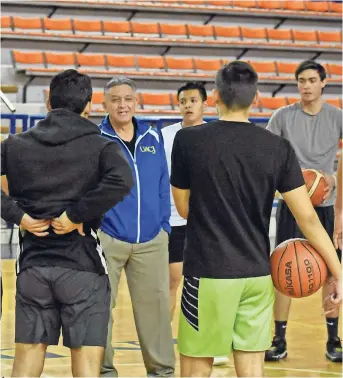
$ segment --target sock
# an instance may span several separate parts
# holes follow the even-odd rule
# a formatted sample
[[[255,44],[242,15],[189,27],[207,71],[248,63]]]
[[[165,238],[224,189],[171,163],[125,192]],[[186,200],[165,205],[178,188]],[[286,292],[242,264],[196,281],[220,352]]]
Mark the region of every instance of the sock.
[[[328,339],[331,340],[336,338],[338,334],[338,317],[334,318],[332,318],[326,317],[326,321],[328,333]]]
[[[287,325],[287,321],[275,321],[275,335],[281,338],[281,339],[285,339],[286,329]]]

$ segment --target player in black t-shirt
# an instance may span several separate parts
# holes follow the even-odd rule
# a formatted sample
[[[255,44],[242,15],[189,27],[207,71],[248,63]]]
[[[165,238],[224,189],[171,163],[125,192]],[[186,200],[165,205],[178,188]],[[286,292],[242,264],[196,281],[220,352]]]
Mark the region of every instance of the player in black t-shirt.
[[[253,102],[258,98],[258,76],[248,63],[237,61],[224,65],[218,72],[216,78],[216,88],[213,93],[220,119],[204,125],[182,129],[177,134],[173,145],[171,182],[175,203],[180,215],[187,220],[186,242],[184,254],[184,285],[182,295],[178,345],[181,356],[181,376],[210,376],[214,356],[230,354],[233,348],[237,376],[263,376],[264,352],[271,344],[271,325],[274,296],[269,264],[270,247],[268,231],[275,191],[280,191],[307,239],[322,255],[336,281],[332,288],[337,297],[330,296],[328,309],[333,309],[341,303],[341,268],[332,242],[319,221],[308,196],[299,164],[293,149],[288,141],[249,122],[248,115]]]

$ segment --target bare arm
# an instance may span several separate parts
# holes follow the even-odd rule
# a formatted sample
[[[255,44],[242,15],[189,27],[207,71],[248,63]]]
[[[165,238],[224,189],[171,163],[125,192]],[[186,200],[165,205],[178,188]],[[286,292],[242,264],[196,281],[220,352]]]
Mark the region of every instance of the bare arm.
[[[304,235],[310,243],[318,252],[322,256],[326,263],[330,272],[336,279],[341,280],[342,275],[340,262],[339,262],[335,248],[329,236],[320,221],[312,205],[305,186],[302,186],[298,188],[282,194],[283,198],[291,211]]]
[[[180,189],[172,186],[172,192],[175,204],[176,207],[178,212],[181,217],[187,220],[189,211],[189,206],[190,190],[188,189]]]
[[[343,214],[342,203],[342,155],[341,153],[339,160],[337,172],[337,191],[336,196],[337,194],[335,205],[335,211],[334,230],[333,239],[335,247],[335,248],[339,249],[338,248],[342,250],[342,218]]]

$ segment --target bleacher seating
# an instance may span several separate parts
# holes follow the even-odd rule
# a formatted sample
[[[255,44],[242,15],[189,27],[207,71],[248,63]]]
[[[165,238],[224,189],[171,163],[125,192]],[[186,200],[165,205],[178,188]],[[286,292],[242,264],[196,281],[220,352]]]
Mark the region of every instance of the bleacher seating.
[[[30,5],[24,0],[3,0],[1,23],[2,40],[6,42],[2,60],[18,74],[27,76],[27,83],[16,97],[22,96],[24,102],[35,104],[44,102],[45,92],[51,76],[66,68],[74,68],[91,76],[95,84],[93,100],[95,114],[102,117],[103,85],[114,75],[122,74],[136,79],[138,87],[138,114],[179,115],[174,92],[184,81],[199,80],[205,83],[209,92],[213,85],[215,74],[222,64],[239,58],[250,63],[259,74],[261,98],[252,110],[252,116],[268,117],[278,107],[287,105],[296,100],[296,85],[294,73],[300,61],[311,58],[318,59],[325,66],[327,73],[327,86],[324,98],[333,105],[342,107],[341,99],[336,95],[342,84],[342,65],[341,61],[342,43],[341,18],[342,4],[331,1],[319,1],[210,0],[78,0],[30,1]],[[216,116],[215,105],[210,95],[206,115]],[[39,11],[33,12],[33,7]]]

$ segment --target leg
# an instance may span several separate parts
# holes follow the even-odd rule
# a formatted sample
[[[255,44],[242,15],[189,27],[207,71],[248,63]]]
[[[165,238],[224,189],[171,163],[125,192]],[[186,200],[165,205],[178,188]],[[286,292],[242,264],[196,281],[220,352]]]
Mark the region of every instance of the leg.
[[[207,357],[199,358],[190,357],[180,354],[181,377],[210,377],[212,370],[213,358],[205,358]]]
[[[234,359],[236,372],[238,377],[262,377],[264,372],[264,355],[271,342],[271,323],[273,311],[274,293],[272,280],[270,276],[257,277],[245,279],[244,284],[244,288],[236,315],[233,339]]]
[[[342,362],[342,346],[340,338],[338,336],[339,314],[339,308],[326,315],[326,321],[328,336],[328,340],[326,346],[326,357],[333,362]],[[325,207],[319,207],[315,209],[321,222],[328,234],[332,237],[334,228],[334,211],[333,206],[329,206]],[[330,285],[326,283],[323,286],[322,293],[323,299],[331,294]],[[341,262],[341,251],[337,249],[337,254]]]
[[[264,377],[264,352],[249,352],[237,351],[235,350],[233,354],[234,358],[235,368],[237,377]]]
[[[72,371],[73,377],[99,377],[100,375],[101,364],[103,359],[104,351],[104,347],[84,346],[80,348],[71,349],[71,353]]]
[[[182,226],[176,226],[172,227],[171,233],[169,237],[169,269],[170,291],[170,308],[171,320],[173,320],[176,302],[177,291],[182,279],[183,259],[183,252],[185,243],[186,233],[186,225]]]
[[[114,352],[112,345],[113,314],[115,306],[118,292],[118,287],[122,270],[126,263],[132,250],[131,244],[119,241],[100,231],[99,237],[106,256],[111,290],[110,315],[107,336],[107,341],[104,353],[103,363],[101,369],[101,376],[116,377],[119,376],[113,364]]]
[[[287,356],[286,334],[287,325],[291,304],[291,298],[275,290],[274,316],[275,324],[275,335],[271,347],[266,351],[265,360],[268,361],[277,361]],[[279,200],[279,202],[276,214],[276,246],[287,240],[292,238],[303,237],[299,228],[293,216],[285,202],[283,200]]]
[[[177,263],[173,263],[169,264],[169,268],[170,288],[170,313],[171,319],[172,321],[173,317],[175,311],[177,292],[182,279],[182,274],[183,264],[184,263],[181,262]]]
[[[126,267],[126,272],[129,290],[131,295],[133,309],[136,327],[145,365],[148,375],[159,376],[169,376],[173,375],[175,367],[175,362],[174,349],[170,322],[168,266],[168,236],[165,231],[161,231],[154,239],[148,242],[135,245],[133,254],[130,258]]]
[[[16,343],[15,348],[15,355],[12,373],[12,377],[40,377],[43,371],[46,351],[48,345],[44,344],[30,344]]]

